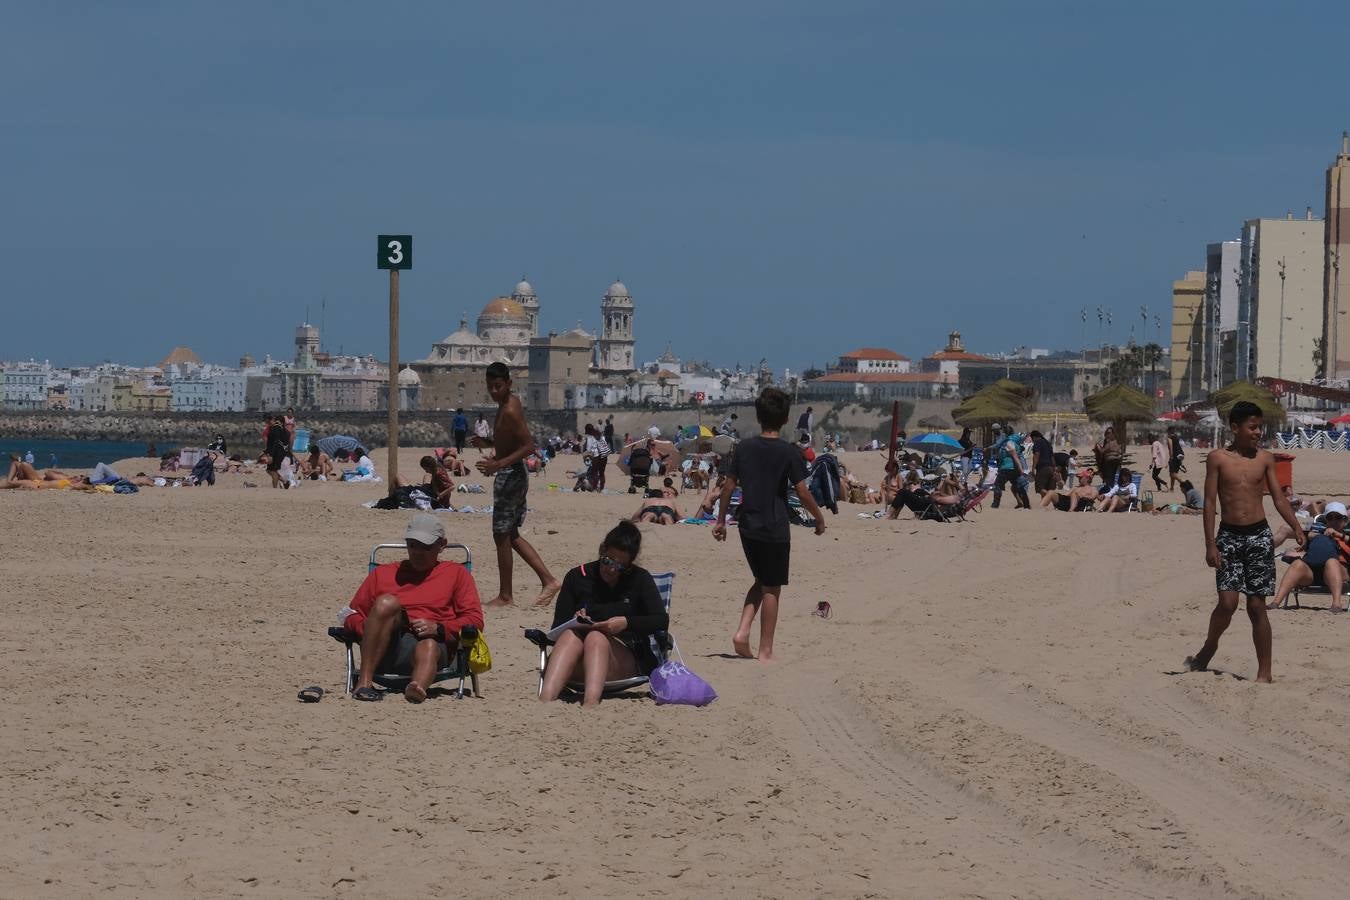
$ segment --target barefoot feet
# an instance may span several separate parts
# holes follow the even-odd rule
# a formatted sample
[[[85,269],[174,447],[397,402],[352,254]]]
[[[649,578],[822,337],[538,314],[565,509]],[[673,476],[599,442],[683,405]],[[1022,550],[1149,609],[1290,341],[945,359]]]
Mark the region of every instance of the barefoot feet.
[[[755,658],[755,654],[751,651],[748,634],[743,636],[739,634],[733,635],[733,648],[737,656],[744,658],[751,659]]]
[[[537,607],[545,607],[551,605],[559,592],[561,587],[560,582],[554,580],[541,586],[541,591],[534,604]]]
[[[405,697],[409,702],[420,703],[426,700],[428,695],[426,688],[414,681],[409,683],[404,692]]]
[[[1207,671],[1207,663],[1200,661],[1196,656],[1189,656],[1185,658],[1183,665],[1186,669],[1193,672],[1200,671]]]
[[[511,596],[507,594],[500,594],[490,600],[484,606],[491,607],[505,607],[513,605],[513,600]]]

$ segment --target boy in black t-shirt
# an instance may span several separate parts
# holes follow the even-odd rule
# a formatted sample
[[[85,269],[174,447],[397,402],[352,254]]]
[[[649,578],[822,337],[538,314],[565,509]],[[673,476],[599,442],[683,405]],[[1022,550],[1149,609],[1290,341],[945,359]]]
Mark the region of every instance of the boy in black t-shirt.
[[[825,530],[823,515],[806,485],[807,473],[803,457],[796,447],[781,439],[780,431],[789,418],[790,400],[782,390],[766,387],[755,402],[761,435],[739,442],[725,473],[718,518],[712,533],[716,541],[725,541],[727,512],[734,489],[740,484],[743,498],[736,517],[742,546],[755,581],[745,598],[739,624],[732,641],[737,656],[768,661],[773,660],[773,641],[782,586],[788,584],[790,533],[787,491],[793,489],[816,522],[815,533],[820,536]],[[750,629],[757,612],[761,613],[759,654],[750,650]]]

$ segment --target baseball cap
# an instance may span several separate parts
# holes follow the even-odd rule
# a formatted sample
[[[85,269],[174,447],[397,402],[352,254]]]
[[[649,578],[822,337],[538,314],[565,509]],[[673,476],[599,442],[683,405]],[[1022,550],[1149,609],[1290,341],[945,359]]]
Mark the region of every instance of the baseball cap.
[[[1333,501],[1326,504],[1324,508],[1324,515],[1337,514],[1343,517],[1347,517],[1347,507],[1342,503],[1337,501]]]
[[[446,537],[444,526],[434,515],[426,513],[419,513],[414,515],[405,534],[405,539],[412,540],[428,545],[434,544]]]

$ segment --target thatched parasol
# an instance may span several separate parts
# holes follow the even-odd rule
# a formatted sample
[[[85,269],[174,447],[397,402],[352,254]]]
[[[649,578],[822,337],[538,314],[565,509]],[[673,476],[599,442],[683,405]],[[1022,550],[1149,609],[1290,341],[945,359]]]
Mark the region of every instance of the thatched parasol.
[[[1269,391],[1248,381],[1235,381],[1210,395],[1210,400],[1214,403],[1222,421],[1226,422],[1232,406],[1241,401],[1252,402],[1260,408],[1263,418],[1277,425],[1285,421],[1287,414],[1285,409]]]
[[[932,430],[943,430],[951,427],[951,423],[939,416],[930,416],[920,419],[917,424],[921,427]]]
[[[977,427],[981,429],[981,444],[986,445],[991,441],[990,426],[996,424],[1005,424],[1024,419],[1034,409],[1033,394],[1030,388],[1007,379],[1000,379],[965,400],[951,412],[953,420],[960,426]]]
[[[1155,417],[1152,400],[1144,393],[1125,384],[1116,383],[1084,399],[1084,405],[1090,421],[1111,423],[1123,450],[1128,444],[1126,422],[1153,422]]]

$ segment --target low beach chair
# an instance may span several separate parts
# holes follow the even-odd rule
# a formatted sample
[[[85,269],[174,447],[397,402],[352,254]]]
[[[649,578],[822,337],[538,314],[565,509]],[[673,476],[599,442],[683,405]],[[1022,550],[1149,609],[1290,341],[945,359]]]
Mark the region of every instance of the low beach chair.
[[[538,629],[529,629],[524,632],[525,639],[536,645],[539,650],[538,677],[538,695],[542,695],[545,668],[553,645],[548,639],[546,631]],[[659,663],[664,663],[672,652],[678,653],[677,643],[668,630],[649,636],[651,647]],[[649,682],[648,676],[636,675],[629,678],[605,682],[603,696],[608,696],[637,688]],[[673,590],[674,573],[652,574],[667,614],[669,614]],[[568,681],[564,692],[579,695],[584,692],[584,683]]]
[[[468,626],[461,631],[459,643],[447,666],[438,670],[432,680],[433,684],[458,678],[458,686],[454,694],[456,700],[465,697],[465,679],[470,680],[471,694],[481,698],[477,675],[470,670],[468,664],[469,647],[478,636],[478,629]],[[349,696],[354,688],[359,672],[359,660],[356,653],[360,640],[355,633],[340,625],[327,628],[328,635],[345,646],[344,696]],[[374,678],[376,684],[390,691],[401,691],[407,686],[411,676],[397,673],[377,673]],[[376,567],[380,551],[406,551],[405,543],[382,543],[373,547],[369,555],[368,572]],[[472,553],[466,545],[451,542],[446,549],[463,553],[465,568],[472,573]]]

